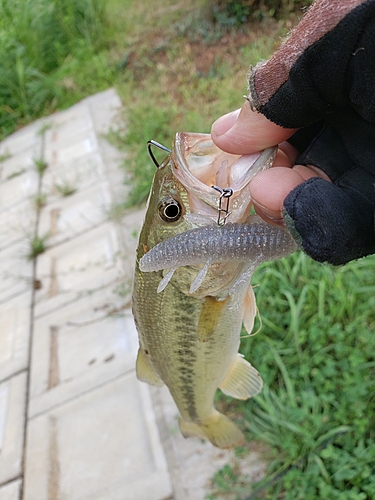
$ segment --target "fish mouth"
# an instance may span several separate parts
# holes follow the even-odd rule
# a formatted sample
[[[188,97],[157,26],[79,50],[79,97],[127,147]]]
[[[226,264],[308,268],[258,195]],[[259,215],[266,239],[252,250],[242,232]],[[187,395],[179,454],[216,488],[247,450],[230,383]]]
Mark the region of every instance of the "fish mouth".
[[[180,132],[176,134],[171,156],[173,167],[173,174],[184,187],[188,193],[191,212],[200,213],[213,219],[217,216],[219,193],[212,186],[218,186],[223,189],[230,189],[232,193],[229,202],[229,209],[231,213],[231,222],[241,221],[248,213],[251,203],[249,190],[245,189],[253,177],[258,173],[270,167],[274,159],[277,149],[276,147],[268,148],[261,152],[244,156],[229,154],[219,149],[213,142],[210,134],[190,133]]]

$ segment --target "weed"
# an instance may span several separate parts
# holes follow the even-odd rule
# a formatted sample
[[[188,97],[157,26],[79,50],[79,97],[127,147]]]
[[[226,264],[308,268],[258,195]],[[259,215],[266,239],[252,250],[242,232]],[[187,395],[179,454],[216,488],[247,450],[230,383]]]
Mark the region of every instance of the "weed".
[[[240,26],[248,21],[251,10],[250,6],[244,3],[237,1],[233,1],[226,2],[225,7],[220,9],[219,6],[213,6],[213,17],[216,23],[221,26],[229,28],[231,27]]]
[[[218,471],[214,476],[212,480],[212,493],[206,496],[204,500],[213,500],[217,498],[232,500],[241,500],[245,498],[251,490],[245,476],[241,475],[239,468],[235,466],[231,466],[227,464]]]
[[[42,177],[45,171],[48,166],[47,162],[44,159],[40,158],[33,158],[33,161],[35,168],[37,171],[40,177]]]
[[[25,168],[20,168],[20,169],[11,173],[7,176],[7,180],[9,180],[13,178],[23,174],[26,170]]]
[[[29,247],[29,251],[27,256],[30,260],[34,259],[39,255],[45,252],[46,248],[47,248],[46,243],[49,236],[50,235],[46,234],[42,236],[35,235],[32,239],[30,239]]]
[[[47,198],[47,195],[44,193],[39,193],[39,194],[35,196],[34,200],[36,208],[39,211],[45,206]]]
[[[56,190],[62,197],[66,197],[71,195],[75,193],[77,189],[74,184],[66,180],[61,181],[57,183],[56,182],[54,186]]]
[[[5,153],[0,155],[0,163],[3,162],[8,159],[12,156],[9,152],[8,152]]]
[[[286,15],[294,11],[298,11],[305,7],[309,6],[313,0],[253,0],[249,2],[249,0],[218,0],[213,6],[213,14],[216,21],[221,25],[231,27],[240,26],[247,22],[250,18],[260,20],[269,17],[273,17],[282,18]]]
[[[50,129],[52,125],[46,122],[45,121],[39,129],[37,133],[37,135],[42,136]]]
[[[236,473],[231,466],[226,465],[216,473],[213,479],[213,484],[217,486],[220,491],[224,492],[230,492],[234,484],[236,484],[238,477]]]

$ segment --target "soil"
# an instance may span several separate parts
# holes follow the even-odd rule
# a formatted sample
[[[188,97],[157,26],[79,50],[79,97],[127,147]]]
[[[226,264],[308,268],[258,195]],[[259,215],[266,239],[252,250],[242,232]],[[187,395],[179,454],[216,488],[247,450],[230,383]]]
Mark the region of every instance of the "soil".
[[[206,74],[217,60],[221,61],[238,57],[239,50],[254,43],[261,37],[265,37],[269,33],[270,38],[275,38],[274,31],[281,31],[288,32],[298,21],[298,17],[292,17],[284,21],[266,20],[261,23],[244,24],[240,29],[224,30],[219,34],[212,25],[212,32],[207,28],[206,34],[198,34],[193,28],[192,33],[185,32],[182,37],[171,28],[171,32],[149,31],[140,43],[135,42],[126,59],[126,67],[131,70],[136,78],[141,72],[143,79],[148,66],[150,71],[160,65],[164,66],[173,65],[169,59],[170,55],[166,49],[173,47],[177,53],[190,61],[193,65],[197,74]],[[275,44],[274,50],[282,41],[282,37]]]

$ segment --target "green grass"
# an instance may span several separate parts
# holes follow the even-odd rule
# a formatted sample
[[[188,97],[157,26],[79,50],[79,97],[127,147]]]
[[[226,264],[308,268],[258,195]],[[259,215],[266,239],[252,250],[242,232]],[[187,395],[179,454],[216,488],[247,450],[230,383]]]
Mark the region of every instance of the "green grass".
[[[242,415],[242,422],[248,438],[261,440],[270,446],[271,452],[267,478],[253,488],[260,491],[249,498],[290,499],[312,500],[330,498],[368,500],[375,498],[375,310],[374,257],[351,263],[341,268],[319,265],[300,252],[287,259],[263,266],[254,275],[253,284],[260,284],[255,289],[263,326],[258,336],[242,339],[241,351],[259,370],[265,382],[262,393],[251,401],[237,403],[224,397],[220,398]],[[236,498],[248,498],[244,494]]]
[[[92,79],[95,83],[84,92],[100,87],[103,79],[110,73],[107,63],[99,69],[106,75],[98,75],[98,56],[96,52],[106,46],[103,37],[105,22],[104,0],[37,0],[33,1],[25,0],[0,0],[0,137],[4,137],[21,125],[50,112],[57,108],[66,106],[80,97],[81,87]],[[76,77],[73,81],[71,75],[75,73]]]

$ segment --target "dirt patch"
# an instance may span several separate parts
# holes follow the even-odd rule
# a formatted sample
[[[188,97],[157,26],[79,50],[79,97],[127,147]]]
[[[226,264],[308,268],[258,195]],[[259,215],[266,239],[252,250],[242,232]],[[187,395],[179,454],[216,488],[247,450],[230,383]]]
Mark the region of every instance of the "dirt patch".
[[[131,71],[136,79],[141,79],[158,68],[170,69],[173,74],[176,69],[176,65],[178,61],[178,72],[195,71],[197,75],[202,76],[208,75],[212,72],[215,65],[221,64],[227,60],[238,61],[241,66],[246,66],[247,61],[241,61],[241,50],[250,45],[256,44],[258,40],[268,35],[270,40],[275,40],[275,32],[288,32],[297,21],[296,17],[283,22],[270,19],[261,23],[243,25],[240,29],[228,31],[220,30],[213,25],[192,23],[190,32],[187,24],[181,32],[172,26],[169,33],[161,32],[156,30],[145,33],[143,38],[134,43],[126,58],[126,68]],[[272,43],[274,50],[282,40],[281,36],[278,41]]]

